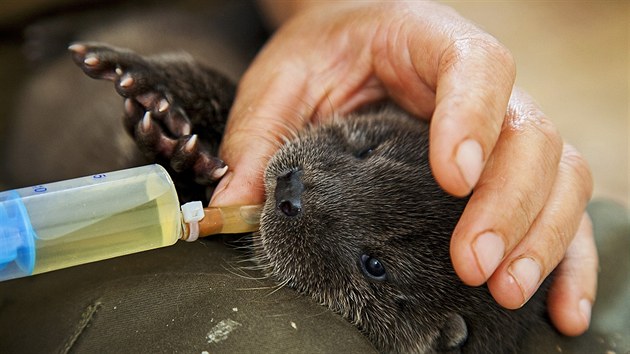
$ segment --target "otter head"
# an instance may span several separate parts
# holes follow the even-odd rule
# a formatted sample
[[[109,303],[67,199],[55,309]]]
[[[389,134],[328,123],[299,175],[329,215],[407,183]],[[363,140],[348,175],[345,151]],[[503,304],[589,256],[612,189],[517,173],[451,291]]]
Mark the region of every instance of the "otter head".
[[[456,352],[475,341],[473,334],[492,341],[491,331],[498,330],[497,336],[506,335],[501,318],[494,328],[479,328],[501,311],[484,288],[470,288],[463,285],[454,272],[449,257],[450,236],[467,201],[447,195],[434,181],[428,163],[428,124],[391,108],[383,110],[335,120],[330,123],[311,127],[286,144],[273,156],[265,172],[266,200],[261,221],[260,233],[255,236],[255,248],[259,260],[270,276],[338,312],[365,333],[379,350],[390,352]]]

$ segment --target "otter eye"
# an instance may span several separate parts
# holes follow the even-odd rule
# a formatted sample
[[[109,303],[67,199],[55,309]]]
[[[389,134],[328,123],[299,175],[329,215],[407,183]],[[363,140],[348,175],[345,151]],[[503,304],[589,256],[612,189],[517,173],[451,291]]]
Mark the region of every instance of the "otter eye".
[[[376,280],[381,280],[379,281],[385,280],[386,276],[386,271],[382,263],[378,259],[365,254],[361,255],[361,267],[363,271],[367,276]]]
[[[369,148],[362,149],[355,153],[355,157],[358,159],[364,159],[370,156],[374,152],[375,148],[376,147],[367,147]]]

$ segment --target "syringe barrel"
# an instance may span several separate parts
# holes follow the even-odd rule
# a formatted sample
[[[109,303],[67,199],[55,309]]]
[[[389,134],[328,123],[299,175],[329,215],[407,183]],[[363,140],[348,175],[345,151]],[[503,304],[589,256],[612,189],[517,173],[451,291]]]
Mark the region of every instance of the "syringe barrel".
[[[64,181],[13,190],[0,193],[0,281],[35,274],[174,244],[180,238],[182,231],[181,216],[176,190],[166,170],[157,164],[105,173]]]

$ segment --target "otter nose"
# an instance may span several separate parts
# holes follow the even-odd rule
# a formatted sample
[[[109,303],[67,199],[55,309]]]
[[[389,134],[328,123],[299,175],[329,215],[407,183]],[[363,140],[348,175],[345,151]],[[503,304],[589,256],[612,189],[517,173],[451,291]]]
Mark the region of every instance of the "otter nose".
[[[277,177],[275,193],[276,208],[285,215],[291,217],[297,216],[302,211],[301,196],[304,190],[304,186],[301,179],[303,172],[300,170],[294,170]]]

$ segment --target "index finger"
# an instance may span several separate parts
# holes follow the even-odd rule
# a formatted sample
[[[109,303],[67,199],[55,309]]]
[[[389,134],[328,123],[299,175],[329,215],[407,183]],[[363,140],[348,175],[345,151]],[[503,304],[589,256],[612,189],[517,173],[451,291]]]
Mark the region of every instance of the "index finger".
[[[436,106],[432,119],[430,131],[430,155],[431,167],[437,181],[446,191],[457,196],[464,196],[470,193],[478,181],[487,159],[496,144],[505,115],[515,79],[515,66],[512,56],[498,41],[486,34],[479,34],[478,36],[456,39],[442,54],[439,60],[436,93]]]
[[[445,191],[457,196],[468,195],[477,182],[486,161],[497,141],[515,80],[515,64],[510,52],[494,38],[474,26],[456,14],[437,5],[432,10],[442,16],[427,16],[425,12],[412,12],[419,17],[410,19],[405,16],[395,22],[400,30],[380,31],[373,41],[376,75],[383,83],[389,95],[406,110],[422,117],[431,116],[430,141],[430,164],[436,180]],[[401,48],[405,49],[407,53],[401,53]]]
[[[266,71],[266,76],[261,76],[261,71],[253,65],[241,81],[226,127],[219,153],[230,169],[217,186],[210,203],[212,206],[261,204],[264,200],[263,174],[265,166],[272,155],[280,146],[285,138],[292,135],[307,123],[306,117],[311,115],[313,106],[304,100],[302,93],[306,88],[305,80],[300,80],[300,74],[294,75],[289,69],[276,71]],[[286,93],[286,87],[293,87],[292,91]]]

